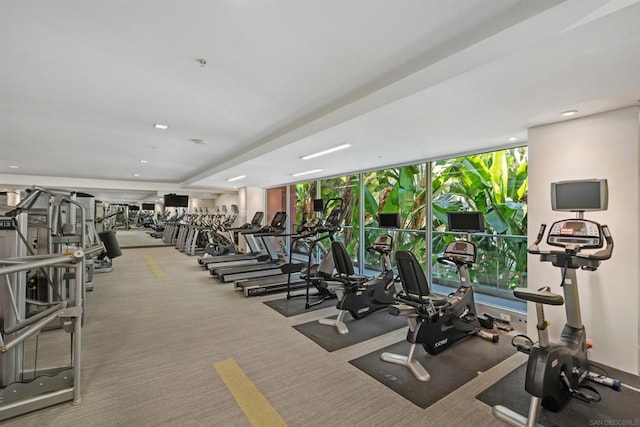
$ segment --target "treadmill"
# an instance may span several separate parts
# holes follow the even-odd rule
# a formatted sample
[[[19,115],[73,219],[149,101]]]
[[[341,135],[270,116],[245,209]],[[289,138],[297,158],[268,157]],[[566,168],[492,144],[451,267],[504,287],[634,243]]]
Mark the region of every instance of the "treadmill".
[[[308,268],[308,264],[311,259],[311,253],[320,241],[329,238],[340,229],[343,215],[342,204],[333,209],[323,223],[318,217],[313,217],[303,223],[296,234],[292,236],[292,246],[297,241],[308,242],[309,260],[306,264],[302,262],[293,262],[292,255],[294,251],[290,251],[289,262],[284,264],[280,267],[280,273],[265,277],[242,279],[234,281],[234,288],[243,292],[247,297],[287,291],[289,296],[292,290],[307,287],[306,275],[310,272],[303,272],[301,268]]]
[[[215,270],[222,268],[226,268],[236,266],[245,266],[265,262],[271,258],[268,250],[265,246],[263,241],[256,237],[257,233],[264,232],[271,230],[271,226],[265,226],[257,229],[251,229],[237,230],[238,236],[243,236],[249,249],[249,253],[223,255],[210,258],[203,262],[202,266],[209,270],[211,275],[216,275]],[[279,220],[276,213],[271,224]]]
[[[286,226],[286,212],[277,212],[271,225],[251,234],[257,240],[261,241],[264,248],[267,252],[268,259],[253,265],[225,268],[227,267],[215,268],[211,270],[211,275],[217,275],[222,282],[233,282],[237,280],[276,275],[283,274],[282,266],[289,263],[283,262],[283,257],[278,254],[278,245],[281,252],[286,253],[286,247],[282,241],[274,242],[275,239],[281,238]],[[289,267],[299,271],[302,269],[302,262],[299,265],[295,264]]]
[[[231,241],[237,245],[238,241],[237,235],[243,232],[249,232],[256,231],[261,228],[261,224],[264,217],[264,212],[258,210],[254,215],[250,223],[246,223],[239,227],[226,229],[230,233]],[[212,255],[206,252],[204,256],[198,258],[198,264],[205,266],[211,262],[216,262],[225,261],[225,257],[247,255],[256,256],[259,252],[258,248],[252,247],[248,241],[249,253],[238,253],[238,252],[221,255]],[[238,257],[234,259],[240,259],[243,257]],[[250,257],[246,257],[246,259],[250,259]],[[227,260],[231,260],[228,257]]]

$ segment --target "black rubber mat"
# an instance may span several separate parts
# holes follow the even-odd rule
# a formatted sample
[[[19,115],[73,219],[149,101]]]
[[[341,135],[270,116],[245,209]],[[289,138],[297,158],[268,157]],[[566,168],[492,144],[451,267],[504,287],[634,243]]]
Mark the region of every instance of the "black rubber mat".
[[[631,426],[640,425],[640,393],[622,387],[620,392],[599,384],[587,382],[587,384],[594,387],[600,394],[602,398],[600,402],[588,404],[577,399],[571,399],[565,408],[560,412],[556,413],[542,409],[538,423],[547,426],[597,426],[617,425]],[[524,384],[526,364],[524,364],[475,397],[490,406],[500,404],[526,416],[529,410],[530,396],[524,389]],[[624,384],[625,379],[621,378]]]
[[[391,315],[385,308],[369,315],[359,320],[354,320],[348,313],[345,317],[345,323],[349,330],[349,334],[340,335],[335,327],[318,324],[318,320],[294,326],[297,330],[322,347],[326,350],[330,352],[362,342],[400,328],[409,328],[404,317]],[[338,316],[332,316],[334,319]]]
[[[516,352],[508,340],[504,337],[496,344],[478,337],[469,337],[437,355],[429,355],[420,345],[416,350],[416,358],[429,373],[431,377],[430,381],[423,382],[416,379],[408,368],[381,360],[380,355],[385,352],[407,355],[411,345],[406,341],[395,344],[350,361],[353,365],[423,409],[428,407],[476,377],[478,373],[489,369]]]
[[[336,305],[337,299],[328,299],[316,305],[306,308],[305,307],[306,300],[304,296],[298,296],[288,300],[285,298],[265,302],[263,303],[277,311],[285,317],[289,317],[301,314],[307,312]],[[310,297],[310,302],[312,303],[318,299],[315,297]]]

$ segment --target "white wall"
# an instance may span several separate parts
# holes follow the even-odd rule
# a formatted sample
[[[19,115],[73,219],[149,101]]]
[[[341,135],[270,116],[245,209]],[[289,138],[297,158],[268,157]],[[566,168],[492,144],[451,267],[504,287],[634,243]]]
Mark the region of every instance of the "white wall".
[[[232,204],[238,205],[240,210],[239,196],[238,193],[223,193],[218,196],[215,200],[215,206],[219,206],[221,210],[223,205],[227,205],[227,212],[230,213]],[[235,223],[236,224],[243,223],[239,215]]]
[[[266,191],[264,188],[250,187],[246,187],[246,210],[248,218],[252,218],[256,211],[266,211]],[[265,222],[268,224],[271,220],[271,218],[265,218]]]
[[[217,199],[191,198],[190,196],[189,201],[189,209],[191,213],[195,208],[208,208],[210,212],[214,212],[212,210],[217,204]],[[228,210],[230,207],[228,204]]]
[[[238,222],[239,224],[243,224],[247,222],[246,199],[247,199],[246,194],[246,188],[240,188],[238,194],[238,201],[239,211]]]
[[[550,183],[554,181],[591,178],[607,178],[609,188],[609,206],[607,211],[586,213],[585,218],[609,225],[615,244],[612,258],[604,262],[596,272],[577,271],[583,320],[588,338],[595,344],[590,357],[595,361],[635,374],[640,373],[640,320],[638,313],[640,307],[639,272],[638,262],[640,253],[639,234],[639,148],[640,140],[639,125],[640,115],[637,106],[625,109],[529,129],[529,231],[529,242],[534,241],[540,224],[545,223],[549,226],[556,220],[575,216],[569,213],[551,211],[550,203]],[[553,292],[563,294],[560,285],[560,270],[549,263],[541,263],[537,256],[529,255],[528,268],[528,286],[534,288],[549,285]],[[564,307],[548,307],[544,308],[551,323],[551,337],[556,340],[565,320]],[[528,334],[535,336],[535,306],[530,303],[528,309]]]

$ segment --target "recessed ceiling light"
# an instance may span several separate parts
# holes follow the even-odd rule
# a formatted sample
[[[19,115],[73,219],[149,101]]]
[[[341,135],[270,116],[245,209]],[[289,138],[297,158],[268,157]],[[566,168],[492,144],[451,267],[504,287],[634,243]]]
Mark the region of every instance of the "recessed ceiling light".
[[[317,157],[324,155],[347,148],[351,146],[351,144],[344,144],[331,148],[318,152],[308,155],[301,157],[301,159],[305,160]]]
[[[516,137],[511,137],[510,136],[509,141],[512,142],[518,141],[518,138]]]
[[[147,163],[150,161],[146,160],[142,160],[142,159],[138,161],[141,163]]]
[[[134,177],[138,177],[141,175],[138,173],[133,174]]]
[[[578,111],[576,110],[569,110],[561,113],[562,116],[572,116],[578,113]]]
[[[14,169],[18,169],[19,167],[15,165],[10,165],[9,168]]]
[[[202,145],[207,144],[207,142],[206,140],[198,139],[191,139],[190,141],[194,142],[194,143]]]
[[[237,176],[232,178],[227,179],[228,182],[231,182],[242,179],[246,177],[245,175],[239,175],[241,176]]]
[[[313,170],[305,171],[292,174],[291,176],[295,177],[305,175],[320,172],[324,169],[315,169]]]
[[[168,125],[156,123],[154,126],[157,129],[166,130],[170,127]]]

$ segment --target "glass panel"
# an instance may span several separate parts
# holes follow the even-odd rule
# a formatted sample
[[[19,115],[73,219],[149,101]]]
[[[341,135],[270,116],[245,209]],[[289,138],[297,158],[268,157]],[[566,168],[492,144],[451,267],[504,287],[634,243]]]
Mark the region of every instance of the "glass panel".
[[[310,181],[301,183],[295,184],[295,212],[293,216],[295,219],[292,229],[293,231],[307,219],[314,215],[312,201],[315,197],[316,191],[316,181]]]
[[[481,233],[471,235],[470,241],[476,245],[476,262],[469,270],[470,278],[477,290],[500,295],[511,298],[513,287],[526,287],[527,283],[526,278],[527,236],[498,235]],[[456,239],[464,239],[468,237],[463,233],[441,232],[434,232],[433,239],[433,245],[432,282],[450,286],[458,286],[458,276],[455,269],[437,262],[437,258],[442,255],[447,244]]]
[[[426,254],[425,239],[425,230],[401,230],[391,231],[385,228],[371,227],[365,227],[365,235],[366,241],[370,243],[366,247],[370,247],[378,236],[385,234],[389,234],[393,237],[392,257],[391,255],[392,266],[395,267],[395,258],[394,254],[398,250],[410,251],[414,253],[424,267],[424,262]],[[381,271],[382,267],[380,256],[375,253],[369,253],[368,250],[365,254],[365,269],[373,271]]]
[[[329,200],[337,198],[342,198],[344,204],[345,214],[342,230],[336,235],[336,239],[343,242],[355,265],[358,265],[359,215],[360,217],[359,204],[359,175],[349,175],[345,176],[327,179],[321,181],[321,197],[325,203],[329,203],[326,209],[330,210],[332,206]]]
[[[365,240],[366,248],[370,247],[378,235],[389,232],[389,230],[379,228],[377,213],[393,213],[398,212],[400,216],[400,230],[391,232],[394,242],[394,251],[399,250],[412,251],[424,263],[426,253],[425,234],[426,216],[426,163],[379,170],[370,172],[363,175],[363,186],[365,205]],[[365,251],[365,268],[373,270],[380,269],[380,258]],[[392,264],[395,265],[395,259],[392,255]]]
[[[424,229],[426,224],[426,166],[423,162],[419,164],[386,169],[370,172],[363,175],[365,197],[365,226],[378,226],[377,219],[377,213],[390,213],[399,212],[401,219],[401,228],[412,229]]]
[[[481,211],[484,215],[486,232],[472,236],[472,240],[477,246],[477,262],[470,272],[472,279],[482,287],[499,291],[507,291],[517,286],[526,286],[526,274],[527,262],[526,249],[528,177],[527,170],[527,147],[521,147],[512,149],[442,160],[432,163],[432,208],[433,212],[432,225],[433,234],[432,247],[432,280],[445,282],[451,278],[457,280],[455,272],[444,271],[437,259],[451,240],[465,236],[464,234],[447,232],[447,211]],[[511,292],[505,292],[505,296],[512,296]]]

